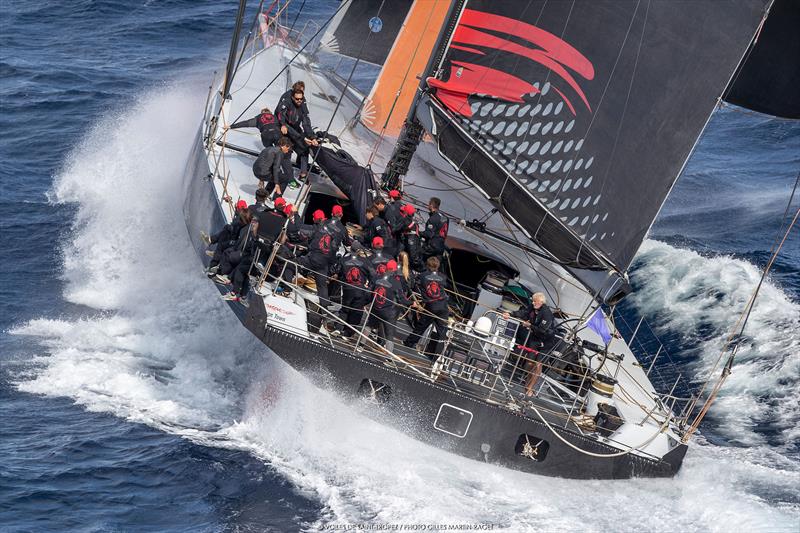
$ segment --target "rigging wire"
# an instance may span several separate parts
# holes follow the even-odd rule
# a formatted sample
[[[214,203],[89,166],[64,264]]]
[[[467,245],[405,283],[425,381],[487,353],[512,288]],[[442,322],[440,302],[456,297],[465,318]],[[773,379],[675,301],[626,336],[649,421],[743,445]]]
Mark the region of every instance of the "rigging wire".
[[[253,105],[289,67],[295,60],[314,40],[330,23],[333,19],[345,6],[350,4],[347,2],[342,2],[336,10],[319,28],[293,56],[275,75],[273,78],[251,101],[232,122],[233,123],[241,119]]]
[[[374,33],[370,27],[370,31],[362,42],[352,68],[340,95],[325,131],[329,132],[333,122],[352,80],[352,78],[361,60],[361,56],[365,47],[373,33]],[[382,0],[374,17],[379,17],[386,1],[387,0]]]
[[[739,317],[731,333],[726,340],[719,355],[709,375],[714,374],[726,352],[730,349],[730,354],[721,373],[698,414],[693,421],[683,438],[684,443],[695,432],[716,398],[722,386],[732,372],[732,366],[747,324],[761,288],[791,232],[800,217],[800,206],[783,232],[785,222],[800,183],[800,172],[798,172],[793,188],[771,251],[771,256],[763,271],[758,283],[754,289],[743,312]],[[693,410],[711,380],[709,378],[703,385],[690,410]]]

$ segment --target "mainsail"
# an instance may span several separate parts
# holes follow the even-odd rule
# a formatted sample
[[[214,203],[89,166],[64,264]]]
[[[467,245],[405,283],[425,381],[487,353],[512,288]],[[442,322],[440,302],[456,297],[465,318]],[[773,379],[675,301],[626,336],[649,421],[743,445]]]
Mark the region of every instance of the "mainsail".
[[[434,139],[442,156],[475,185],[501,213],[565,265],[581,269],[626,271],[721,95],[745,53],[765,13],[769,0],[660,2],[621,0],[531,1],[526,3],[464,0],[453,31],[443,37],[442,61],[430,70],[425,95],[419,101],[414,115]]]
[[[348,4],[338,12],[321,38],[320,45],[323,50],[358,59],[362,61],[380,65],[384,63],[411,6],[414,0],[341,0]],[[364,45],[369,36],[368,46]]]

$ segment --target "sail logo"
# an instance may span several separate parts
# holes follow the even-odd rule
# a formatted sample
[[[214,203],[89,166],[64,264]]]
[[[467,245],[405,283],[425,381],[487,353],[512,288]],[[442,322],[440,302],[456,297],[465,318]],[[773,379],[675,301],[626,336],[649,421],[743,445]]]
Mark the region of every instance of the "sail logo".
[[[576,49],[555,35],[533,25],[507,17],[469,9],[465,9],[453,36],[450,48],[460,50],[477,56],[476,60],[501,57],[497,54],[510,54],[528,59],[545,67],[567,85],[589,112],[593,110],[575,76],[591,81],[595,74],[593,64]],[[472,111],[467,98],[473,94],[480,94],[506,101],[522,103],[524,95],[541,93],[538,85],[512,74],[490,66],[459,60],[450,60],[451,74],[447,82],[432,78],[427,79],[429,86],[436,88],[436,96],[450,110],[465,117],[472,117]],[[551,82],[551,86],[559,95],[573,115],[578,114],[571,98]],[[498,36],[504,33],[507,37]]]

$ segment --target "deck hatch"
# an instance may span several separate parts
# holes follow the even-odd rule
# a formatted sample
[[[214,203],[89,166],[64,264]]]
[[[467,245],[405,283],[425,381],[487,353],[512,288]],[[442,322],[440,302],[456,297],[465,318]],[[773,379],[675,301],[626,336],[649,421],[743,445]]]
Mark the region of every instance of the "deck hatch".
[[[462,439],[467,434],[473,418],[473,414],[468,411],[446,403],[443,403],[440,407],[433,425],[435,429]]]

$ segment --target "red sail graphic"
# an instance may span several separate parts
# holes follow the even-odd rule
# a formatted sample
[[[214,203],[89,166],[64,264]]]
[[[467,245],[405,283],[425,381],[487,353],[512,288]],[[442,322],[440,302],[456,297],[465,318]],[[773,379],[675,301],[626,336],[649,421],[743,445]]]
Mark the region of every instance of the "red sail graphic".
[[[478,55],[485,55],[477,47],[489,48],[525,57],[543,65],[569,85],[591,112],[591,106],[575,78],[567,68],[588,80],[594,79],[594,68],[590,61],[573,47],[558,37],[533,25],[499,15],[466,9],[454,33],[451,47]],[[529,93],[534,94],[540,92],[531,82],[494,68],[460,61],[452,61],[449,80],[445,82],[432,78],[428,78],[428,84],[437,89],[438,99],[452,111],[466,117],[472,117],[472,112],[467,99],[470,94],[485,94],[498,99],[514,102],[522,102],[522,96]],[[529,43],[533,46],[524,46],[518,43],[477,29],[484,29],[514,36]],[[553,87],[574,115],[575,107],[563,92]]]

